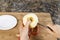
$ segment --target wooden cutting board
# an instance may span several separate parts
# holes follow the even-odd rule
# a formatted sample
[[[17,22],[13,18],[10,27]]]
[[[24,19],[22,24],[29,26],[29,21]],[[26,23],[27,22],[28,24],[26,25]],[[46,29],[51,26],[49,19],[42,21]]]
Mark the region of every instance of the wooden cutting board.
[[[25,13],[22,13],[22,12],[19,13],[19,12],[0,12],[0,15],[6,15],[7,14],[15,16],[17,19],[18,20],[18,23],[15,28],[12,29],[11,30],[5,30],[3,31],[3,30],[0,30],[0,40],[18,40],[18,39],[17,37],[16,34],[18,34],[19,33],[18,27],[20,26],[20,21],[22,21],[22,19],[24,15],[28,14],[25,12]],[[51,17],[49,13],[43,13],[41,12],[41,13],[35,13],[38,17],[39,18],[39,23],[43,24],[43,25],[52,24],[52,20],[51,20]],[[48,37],[46,38],[46,40],[49,40],[49,39],[51,40],[50,38],[51,36],[49,37],[49,34],[46,34],[46,32],[45,33],[42,31],[42,34],[48,35]],[[44,35],[42,36],[42,38],[44,38]],[[42,39],[45,40],[45,39]],[[40,37],[41,38],[41,37]],[[49,37],[49,38],[48,37]],[[55,39],[54,40],[55,40]]]

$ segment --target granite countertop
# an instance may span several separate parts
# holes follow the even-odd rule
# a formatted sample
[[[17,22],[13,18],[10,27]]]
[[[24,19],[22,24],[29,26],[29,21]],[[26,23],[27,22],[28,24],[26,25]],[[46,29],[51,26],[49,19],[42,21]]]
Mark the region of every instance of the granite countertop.
[[[50,9],[53,11],[53,10],[56,11],[58,7],[57,6],[59,4],[59,1],[50,0],[48,1],[48,0],[0,0],[0,11],[7,11],[7,12],[21,12],[22,11],[22,12],[47,12],[50,11]],[[49,9],[49,8],[51,8]]]

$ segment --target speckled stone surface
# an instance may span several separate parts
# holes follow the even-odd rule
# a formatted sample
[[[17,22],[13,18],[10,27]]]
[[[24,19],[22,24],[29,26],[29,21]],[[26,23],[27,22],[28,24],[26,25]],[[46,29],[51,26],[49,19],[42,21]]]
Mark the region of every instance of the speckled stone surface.
[[[0,0],[0,12],[47,12],[51,14],[52,19],[53,23],[58,24],[60,25],[60,0]]]
[[[46,12],[50,11],[49,8],[53,11],[53,10],[57,11],[55,9],[59,8],[56,6],[60,3],[59,2],[58,0],[57,1],[53,0],[0,0],[0,11],[4,11],[15,12],[22,12],[20,11],[25,12]],[[52,8],[51,9],[51,7],[52,7]],[[47,11],[47,9],[48,9],[48,10]]]

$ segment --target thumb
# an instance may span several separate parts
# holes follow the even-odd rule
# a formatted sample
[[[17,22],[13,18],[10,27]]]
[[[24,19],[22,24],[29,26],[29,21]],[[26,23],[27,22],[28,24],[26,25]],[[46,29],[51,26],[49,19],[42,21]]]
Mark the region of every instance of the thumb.
[[[25,31],[26,29],[26,33],[29,29],[29,26],[31,22],[32,21],[27,21],[24,27],[23,28]]]
[[[24,27],[23,26],[23,30],[26,36],[27,35],[28,35],[29,28],[30,22],[29,20],[28,23],[27,21]]]
[[[30,25],[31,21],[29,21],[25,24],[28,26]]]
[[[25,27],[28,27],[30,25],[31,21],[29,19],[26,23]]]

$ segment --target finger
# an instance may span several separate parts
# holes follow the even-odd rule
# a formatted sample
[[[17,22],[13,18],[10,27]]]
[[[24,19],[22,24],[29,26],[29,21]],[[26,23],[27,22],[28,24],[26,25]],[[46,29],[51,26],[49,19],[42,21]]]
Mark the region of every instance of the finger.
[[[28,35],[29,28],[30,22],[31,21],[27,21],[25,27],[24,25],[23,29],[26,35]]]
[[[48,26],[55,32],[53,32],[48,29],[48,32],[56,37],[58,35],[56,33],[54,24],[50,24],[46,25]]]
[[[53,24],[49,24],[47,25],[48,29],[49,29],[53,32],[54,31],[53,28],[54,25]]]
[[[29,19],[26,23],[25,27],[23,28],[28,29],[29,28],[31,21]]]
[[[27,26],[25,27],[29,26],[31,21],[27,21],[25,26]]]

